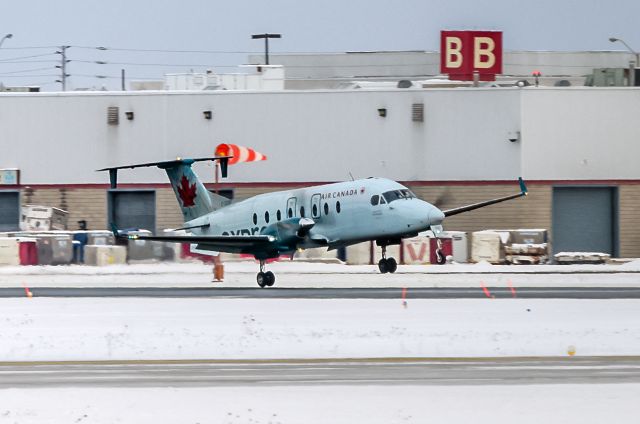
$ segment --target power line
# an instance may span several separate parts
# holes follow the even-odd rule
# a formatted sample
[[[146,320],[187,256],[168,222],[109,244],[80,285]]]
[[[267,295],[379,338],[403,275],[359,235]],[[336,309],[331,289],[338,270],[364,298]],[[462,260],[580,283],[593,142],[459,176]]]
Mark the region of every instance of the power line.
[[[16,60],[26,59],[42,57],[50,56],[56,54],[54,53],[49,53],[45,54],[33,55],[26,56],[14,57],[10,58],[0,59],[0,62],[6,62]],[[15,62],[8,62],[11,63],[17,63]]]
[[[44,67],[40,68],[36,68],[26,69],[15,71],[6,72],[0,73],[0,75],[5,75],[22,73],[40,71],[46,70],[50,70],[53,68],[51,67]]]

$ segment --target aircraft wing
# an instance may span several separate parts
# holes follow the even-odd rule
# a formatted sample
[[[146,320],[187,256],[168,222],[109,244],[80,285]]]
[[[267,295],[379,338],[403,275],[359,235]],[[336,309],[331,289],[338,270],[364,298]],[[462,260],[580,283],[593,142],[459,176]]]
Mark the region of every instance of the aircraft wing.
[[[446,217],[473,210],[483,207],[498,203],[519,197],[527,195],[528,191],[526,186],[521,176],[518,180],[520,188],[520,193],[515,194],[485,201],[456,208],[448,210],[443,211],[445,217]]]
[[[274,242],[276,238],[270,235],[253,235],[239,236],[231,235],[191,236],[187,235],[183,236],[160,236],[132,234],[133,235],[124,235],[118,234],[117,238],[125,238],[129,240],[146,240],[167,242],[182,243],[199,244],[214,245],[217,247],[242,248],[247,248],[265,246]]]

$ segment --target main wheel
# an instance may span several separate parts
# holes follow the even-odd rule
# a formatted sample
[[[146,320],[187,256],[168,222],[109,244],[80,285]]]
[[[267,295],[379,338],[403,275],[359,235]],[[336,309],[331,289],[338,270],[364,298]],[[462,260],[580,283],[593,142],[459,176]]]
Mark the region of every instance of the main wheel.
[[[261,272],[260,271],[257,275],[257,282],[260,287],[263,288],[267,285],[267,279],[265,273]]]
[[[379,260],[378,265],[379,269],[382,274],[386,273],[390,270],[388,270],[387,260],[383,258]]]
[[[387,258],[386,263],[387,261],[387,271],[390,273],[394,273],[397,269],[397,263],[395,259],[391,257],[392,258]]]
[[[275,276],[273,272],[269,271],[267,271],[264,276],[265,284],[270,287],[274,285],[275,281]]]

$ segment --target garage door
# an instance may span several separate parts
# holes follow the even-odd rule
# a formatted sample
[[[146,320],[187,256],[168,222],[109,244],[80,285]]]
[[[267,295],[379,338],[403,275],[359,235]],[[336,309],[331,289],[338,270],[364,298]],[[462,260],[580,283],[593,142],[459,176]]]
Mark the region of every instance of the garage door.
[[[553,249],[554,253],[565,251],[600,252],[617,256],[617,242],[618,238],[617,229],[617,189],[613,187],[554,187],[553,196]]]
[[[109,192],[109,212],[110,222],[114,222],[120,229],[146,229],[155,233],[155,191],[150,190],[138,191],[134,190],[130,191],[123,191],[115,190]]]
[[[15,191],[9,191],[5,192],[0,192],[0,231],[14,231],[19,229],[20,207],[19,192]]]

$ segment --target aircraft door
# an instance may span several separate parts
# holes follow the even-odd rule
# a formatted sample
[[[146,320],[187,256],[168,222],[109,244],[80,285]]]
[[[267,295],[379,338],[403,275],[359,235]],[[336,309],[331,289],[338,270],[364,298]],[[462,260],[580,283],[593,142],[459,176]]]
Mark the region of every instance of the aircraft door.
[[[321,212],[321,195],[319,194],[314,194],[311,199],[311,212],[312,218],[316,219],[320,218]]]
[[[296,197],[292,197],[287,200],[286,217],[289,218],[296,216],[296,209],[297,199]]]

